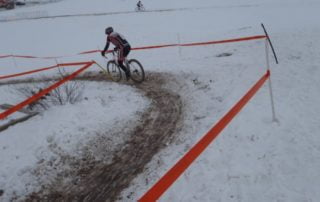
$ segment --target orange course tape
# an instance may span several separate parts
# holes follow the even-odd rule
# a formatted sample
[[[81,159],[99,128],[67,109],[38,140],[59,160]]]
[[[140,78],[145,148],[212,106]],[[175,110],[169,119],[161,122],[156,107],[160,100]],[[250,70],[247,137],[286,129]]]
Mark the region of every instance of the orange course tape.
[[[159,199],[162,194],[176,181],[179,177],[208,146],[219,134],[231,121],[241,110],[256,93],[270,76],[270,72],[269,69],[254,86],[234,105],[228,113],[224,115],[222,119],[195,145],[165,174],[162,178],[137,201],[142,202],[154,202]]]
[[[170,47],[179,46],[179,44],[169,44],[165,45],[158,45],[148,46],[142,47],[132,48],[132,50],[137,50],[150,49],[161,48]]]
[[[4,55],[0,56],[0,58],[5,58],[13,56],[11,55]]]
[[[238,42],[243,41],[254,40],[266,38],[267,37],[263,35],[259,35],[259,36],[246,37],[234,39],[223,40],[217,41],[212,41],[204,42],[192,43],[182,44],[179,46],[192,46],[207,45],[218,44],[225,43]]]
[[[64,66],[69,66],[73,64],[80,64],[84,65],[83,67],[66,77],[55,83],[47,88],[32,96],[20,103],[16,105],[1,113],[0,114],[0,120],[5,118],[11,114],[21,109],[31,103],[36,101],[54,89],[58,87],[64,83],[72,79],[82,72],[83,71],[91,66],[94,62],[86,62],[84,63],[71,63],[61,64]]]
[[[24,76],[22,75],[32,74],[37,72],[44,71],[59,67],[64,66],[73,66],[84,65],[88,63],[86,62],[79,62],[77,63],[66,63],[58,64],[53,66],[37,69],[29,71],[19,73],[15,74],[0,76],[0,80],[3,79],[15,77]]]
[[[132,50],[143,50],[147,49],[164,48],[168,47],[185,46],[194,46],[205,45],[216,44],[227,43],[244,41],[261,39],[267,37],[264,35],[259,35],[255,36],[246,37],[231,39],[216,41],[198,42],[194,43],[176,44],[155,45],[140,47],[132,48]],[[12,57],[25,58],[33,58],[50,59],[66,57],[68,56],[47,57],[28,56],[18,55],[2,55],[4,56],[0,56],[0,58]],[[92,50],[88,51],[84,51],[77,54],[76,55],[90,54],[94,53],[101,52],[101,50]]]
[[[9,78],[16,77],[20,76],[34,73],[38,72],[52,69],[58,67],[58,65],[54,65],[54,66],[47,67],[34,70],[23,72],[15,74],[8,75],[2,76],[0,76],[0,80],[3,79]]]

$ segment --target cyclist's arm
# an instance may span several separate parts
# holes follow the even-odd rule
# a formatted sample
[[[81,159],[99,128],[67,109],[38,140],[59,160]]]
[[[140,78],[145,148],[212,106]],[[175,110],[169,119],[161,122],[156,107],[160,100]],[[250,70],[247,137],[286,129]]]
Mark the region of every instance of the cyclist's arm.
[[[109,38],[107,38],[107,41],[104,49],[103,52],[106,52],[108,50],[110,43]]]

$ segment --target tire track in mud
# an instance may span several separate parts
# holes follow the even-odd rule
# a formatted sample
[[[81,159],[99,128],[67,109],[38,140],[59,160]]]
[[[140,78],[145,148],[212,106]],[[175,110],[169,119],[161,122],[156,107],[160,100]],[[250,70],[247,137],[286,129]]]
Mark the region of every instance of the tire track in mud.
[[[150,107],[143,113],[139,124],[131,131],[130,136],[124,144],[116,150],[110,164],[104,164],[100,161],[95,161],[94,156],[81,163],[74,164],[81,167],[76,168],[77,183],[62,184],[58,182],[54,182],[49,186],[44,186],[39,192],[30,194],[25,201],[114,201],[118,200],[121,193],[137,175],[143,172],[146,164],[150,162],[153,156],[157,153],[174,139],[174,135],[181,129],[183,116],[182,101],[178,94],[164,87],[168,80],[174,81],[174,77],[168,74],[152,73],[148,72],[148,78],[144,83],[134,86],[145,94],[151,101]],[[78,80],[105,81],[105,76],[88,74],[77,78]]]

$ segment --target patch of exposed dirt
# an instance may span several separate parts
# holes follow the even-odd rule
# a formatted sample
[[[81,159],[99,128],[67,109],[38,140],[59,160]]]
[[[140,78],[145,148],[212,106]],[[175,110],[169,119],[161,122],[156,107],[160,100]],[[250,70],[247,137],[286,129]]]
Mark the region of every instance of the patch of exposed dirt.
[[[123,85],[131,85],[144,92],[145,96],[151,100],[151,106],[142,114],[140,122],[131,130],[128,138],[123,145],[119,146],[113,154],[112,161],[108,163],[98,158],[87,148],[88,152],[84,151],[82,158],[76,158],[62,152],[57,152],[63,160],[63,163],[68,165],[69,169],[60,174],[51,184],[42,186],[41,190],[26,197],[25,201],[115,201],[119,199],[121,191],[128,187],[130,183],[138,174],[143,172],[147,163],[151,160],[154,155],[171,142],[175,137],[174,135],[181,129],[183,116],[182,101],[178,94],[164,87],[170,81],[174,80],[173,76],[168,74],[152,73],[148,72],[146,81],[141,84],[135,84],[124,82]],[[78,78],[78,80],[104,81],[108,82],[102,74],[88,73]],[[96,139],[95,146],[99,147],[103,146],[102,136]],[[72,180],[66,182],[65,178],[71,178]],[[23,83],[17,81],[11,83]],[[106,149],[106,155],[110,155]],[[55,146],[52,150],[57,150]]]

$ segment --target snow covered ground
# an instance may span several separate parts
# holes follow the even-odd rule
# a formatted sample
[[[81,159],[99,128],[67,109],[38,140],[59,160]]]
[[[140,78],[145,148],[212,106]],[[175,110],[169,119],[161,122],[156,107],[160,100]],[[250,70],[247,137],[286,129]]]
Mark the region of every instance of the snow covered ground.
[[[320,71],[319,66],[320,2],[309,0],[274,0],[266,1],[240,0],[221,1],[201,0],[150,0],[142,1],[147,9],[155,12],[133,13],[136,1],[126,0],[67,0],[58,2],[0,12],[0,19],[12,19],[25,15],[50,16],[106,13],[101,15],[66,17],[0,22],[0,55],[10,54],[44,56],[67,56],[57,60],[0,58],[0,76],[52,65],[56,63],[95,60],[104,65],[99,54],[75,55],[82,51],[102,49],[105,41],[104,28],[111,25],[128,39],[134,47],[148,45],[218,40],[263,34],[260,23],[265,24],[274,43],[281,64],[271,63],[277,122],[273,122],[267,85],[263,87],[244,109],[208,148],[162,197],[160,201],[319,201],[320,175],[318,169],[320,165],[320,119],[318,115],[320,111]],[[173,143],[156,155],[143,173],[139,175],[123,193],[120,201],[136,201],[193,145],[228,111],[265,72],[265,49],[263,40],[206,46],[132,51],[130,57],[139,59],[148,71],[173,74],[177,79],[178,85],[167,84],[167,88],[179,93],[184,102],[184,125]],[[151,103],[139,91],[130,86],[111,83],[86,82],[82,101],[77,104],[51,108],[42,114],[0,133],[0,190],[4,191],[0,200],[7,201],[39,189],[39,183],[46,183],[54,173],[44,169],[42,179],[34,175],[33,169],[41,159],[58,158],[59,150],[75,156],[82,155],[77,153],[94,134],[107,130],[121,130],[123,125],[132,126],[139,118],[139,114]],[[0,85],[0,104],[9,102],[13,104],[23,100],[13,94],[10,85]],[[120,144],[123,138],[111,136],[113,142]],[[232,53],[230,57],[216,57],[222,53]],[[48,71],[40,74],[55,75],[56,71]],[[98,71],[97,66],[90,69]]]

